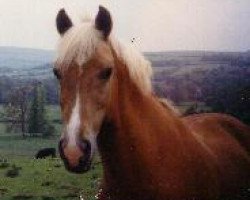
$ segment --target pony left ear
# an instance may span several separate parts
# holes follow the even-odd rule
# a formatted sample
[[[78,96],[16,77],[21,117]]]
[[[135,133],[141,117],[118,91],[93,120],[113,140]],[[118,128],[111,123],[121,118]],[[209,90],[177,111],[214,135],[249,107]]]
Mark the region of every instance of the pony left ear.
[[[99,11],[96,17],[95,21],[95,25],[96,29],[102,32],[105,40],[107,39],[111,32],[113,24],[112,21],[111,15],[109,11],[105,8],[103,6],[99,6]]]
[[[73,25],[72,21],[71,20],[68,16],[64,9],[61,9],[58,13],[56,19],[56,21],[57,29],[60,35],[64,35],[65,32],[70,29]]]

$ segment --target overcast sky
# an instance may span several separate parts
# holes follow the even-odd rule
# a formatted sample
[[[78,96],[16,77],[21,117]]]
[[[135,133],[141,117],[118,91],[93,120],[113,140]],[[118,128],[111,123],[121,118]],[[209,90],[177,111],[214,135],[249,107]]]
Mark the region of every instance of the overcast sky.
[[[136,46],[143,51],[187,50],[198,50],[241,51],[250,49],[250,0],[98,0],[0,0],[0,46],[12,46],[36,48],[49,49],[55,49],[58,37],[55,26],[55,18],[57,13],[60,8],[65,7],[75,23],[82,17],[88,14],[95,17],[99,3],[105,6],[111,11],[114,22],[114,31],[117,37],[129,42],[133,37],[136,38]]]

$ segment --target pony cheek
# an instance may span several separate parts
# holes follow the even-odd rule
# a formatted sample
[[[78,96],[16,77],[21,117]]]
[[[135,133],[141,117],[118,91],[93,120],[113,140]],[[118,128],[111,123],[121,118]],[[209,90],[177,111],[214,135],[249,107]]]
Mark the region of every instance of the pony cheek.
[[[104,119],[105,113],[106,115],[105,111],[105,107],[104,104],[98,104],[96,107],[92,120],[92,129],[93,133],[97,136],[100,130],[101,125]]]

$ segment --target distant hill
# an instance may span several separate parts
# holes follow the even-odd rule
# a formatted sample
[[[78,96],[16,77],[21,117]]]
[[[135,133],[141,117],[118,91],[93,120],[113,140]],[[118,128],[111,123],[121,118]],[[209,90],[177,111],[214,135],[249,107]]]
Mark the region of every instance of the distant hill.
[[[230,65],[234,62],[241,61],[239,62],[249,61],[250,56],[250,52],[216,52],[194,51],[181,51],[177,52],[174,51],[170,52],[146,52],[144,55],[151,61],[157,78],[157,74],[161,75],[164,74],[171,75],[182,75],[186,73],[190,73],[194,69],[202,68],[202,70],[212,69],[222,65]],[[47,50],[34,49],[11,47],[0,47],[0,76],[4,76],[16,79],[45,79],[52,76],[52,64],[55,58],[55,52]],[[244,65],[247,63],[243,63]]]
[[[154,72],[153,83],[154,86],[158,95],[168,97],[175,101],[192,101],[195,97],[197,91],[202,91],[201,84],[206,77],[213,72],[220,71],[225,77],[244,75],[243,79],[249,79],[250,59],[250,52],[218,52],[196,51],[183,51],[173,52],[147,52],[143,54],[152,62]],[[7,98],[5,92],[16,86],[20,86],[20,83],[31,85],[36,80],[43,82],[46,88],[49,92],[48,97],[53,97],[53,102],[55,102],[57,98],[55,95],[57,90],[57,82],[53,76],[52,69],[52,64],[55,58],[55,53],[51,51],[11,47],[0,47],[0,102]]]
[[[53,51],[34,49],[21,48],[13,47],[0,47],[0,75],[3,76],[20,79],[25,78],[23,79],[30,78],[37,78],[41,79],[51,75],[51,66],[53,62],[54,57],[54,53]]]

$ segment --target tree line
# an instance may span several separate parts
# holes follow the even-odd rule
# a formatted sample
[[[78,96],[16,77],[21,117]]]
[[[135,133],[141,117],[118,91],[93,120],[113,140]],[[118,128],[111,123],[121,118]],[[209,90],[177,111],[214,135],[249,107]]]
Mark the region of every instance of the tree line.
[[[192,72],[184,74],[181,76],[173,76],[166,74],[162,74],[156,75],[157,81],[154,83],[156,95],[171,99],[177,105],[183,102],[203,102],[212,109],[210,112],[218,112],[233,115],[245,123],[250,124],[250,65],[240,66],[223,65],[211,70],[192,70]],[[195,104],[188,112],[188,114],[197,113],[201,112]]]
[[[53,135],[55,131],[55,129],[51,122],[47,119],[46,100],[46,95],[44,87],[39,81],[31,86],[21,86],[14,88],[8,93],[8,97],[3,107],[2,119],[6,122],[6,132],[20,132],[24,138],[27,136],[27,132],[32,137],[36,136],[40,136],[45,137]]]
[[[45,92],[45,97],[46,103],[54,105],[58,104],[58,85],[57,81],[54,77],[48,76],[47,78],[43,79],[38,79],[20,78],[16,78],[5,76],[0,76],[0,104],[4,104],[8,102],[10,92],[16,90],[16,88],[22,88],[22,87],[26,88],[31,86],[32,85],[36,85],[38,81],[42,84]],[[28,94],[28,98],[31,98],[33,95],[33,91],[30,91],[32,92]]]

